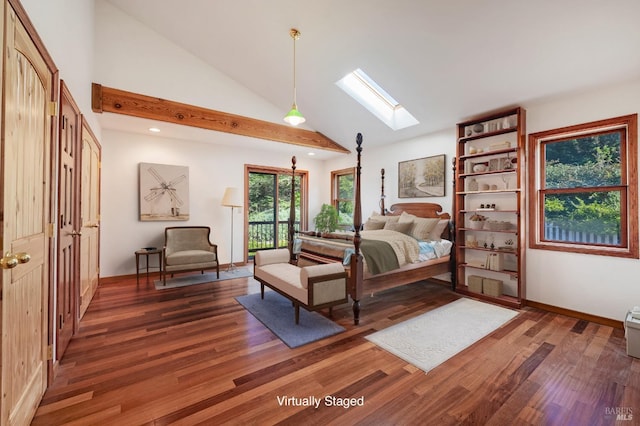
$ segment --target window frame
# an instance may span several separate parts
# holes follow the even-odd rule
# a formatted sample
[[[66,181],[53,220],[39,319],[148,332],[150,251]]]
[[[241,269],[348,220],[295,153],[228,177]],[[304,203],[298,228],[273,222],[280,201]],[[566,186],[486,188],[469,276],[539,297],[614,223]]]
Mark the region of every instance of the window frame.
[[[250,164],[244,164],[244,190],[247,197],[247,204],[244,209],[244,256],[245,263],[253,256],[249,256],[250,248],[249,240],[250,236],[249,229],[249,222],[250,201],[249,197],[250,191],[250,176],[252,173],[276,175],[275,191],[276,203],[280,196],[278,189],[278,183],[281,177],[290,177],[292,174],[292,169]],[[296,169],[295,172],[296,177],[300,178],[300,185],[296,187],[296,192],[300,192],[300,220],[299,229],[302,230],[308,229],[308,215],[309,209],[308,205],[309,199],[309,172],[306,170]],[[276,208],[274,219],[276,226],[280,220]]]
[[[638,228],[638,148],[637,137],[638,129],[637,114],[623,116],[529,134],[528,150],[530,159],[528,168],[529,180],[528,192],[529,206],[529,248],[539,249],[639,259]],[[596,187],[582,187],[559,189],[544,189],[545,170],[544,145],[551,142],[592,135],[611,133],[619,130],[622,134],[620,144],[621,181],[619,185]],[[591,243],[553,241],[544,239],[545,214],[544,195],[578,192],[612,191],[620,191],[621,203],[620,217],[621,221],[620,233],[621,233],[620,245],[595,244]]]
[[[357,168],[353,167],[343,169],[331,171],[331,202],[334,207],[339,211],[339,202],[351,202],[353,205],[355,202],[355,179],[356,169]],[[349,175],[353,175],[354,189],[353,187],[354,196],[352,199],[348,199],[338,198],[339,194],[339,178],[343,176],[347,176]],[[353,217],[352,219],[352,223],[339,223],[339,226],[344,226],[353,225]]]

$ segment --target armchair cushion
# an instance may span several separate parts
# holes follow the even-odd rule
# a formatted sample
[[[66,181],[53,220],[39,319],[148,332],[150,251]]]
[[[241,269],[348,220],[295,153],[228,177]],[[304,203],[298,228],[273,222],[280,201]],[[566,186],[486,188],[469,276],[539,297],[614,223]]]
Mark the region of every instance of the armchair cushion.
[[[216,258],[215,254],[209,251],[201,250],[186,250],[182,251],[178,251],[166,256],[166,262],[167,266],[172,266],[202,263],[215,262]]]

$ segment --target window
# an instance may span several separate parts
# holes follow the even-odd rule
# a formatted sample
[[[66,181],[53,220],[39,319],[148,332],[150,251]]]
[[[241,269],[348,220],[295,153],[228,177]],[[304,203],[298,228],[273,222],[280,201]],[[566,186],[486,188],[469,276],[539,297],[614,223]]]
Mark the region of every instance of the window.
[[[332,203],[339,213],[339,225],[343,227],[349,226],[353,224],[354,196],[355,167],[331,172],[332,196]]]
[[[529,163],[530,193],[529,217],[535,225],[530,233],[530,247],[535,248],[624,257],[638,258],[637,122],[637,114],[532,134],[529,137],[529,152],[534,160]]]
[[[288,241],[288,222],[290,214],[291,200],[291,170],[251,165],[245,165],[245,181],[247,186],[248,202],[245,220],[247,256],[250,258],[254,256],[256,250],[283,247],[287,247]],[[295,230],[306,229],[307,219],[307,196],[308,192],[307,183],[307,171],[297,169],[296,174],[294,198],[295,202]]]
[[[358,68],[335,83],[339,87],[389,127],[394,130],[398,130],[418,124],[420,123],[415,117],[392,97],[379,85],[363,71]]]

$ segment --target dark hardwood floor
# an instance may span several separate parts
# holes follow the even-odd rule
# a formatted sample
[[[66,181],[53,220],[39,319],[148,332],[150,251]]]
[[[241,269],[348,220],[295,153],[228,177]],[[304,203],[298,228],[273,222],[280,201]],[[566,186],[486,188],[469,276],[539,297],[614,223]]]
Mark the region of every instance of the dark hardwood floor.
[[[348,330],[342,334],[291,350],[233,299],[258,288],[254,281],[246,278],[161,291],[142,281],[138,289],[134,279],[101,285],[59,365],[58,375],[41,402],[33,425],[156,425],[283,424],[300,425],[351,424],[399,425],[591,425],[640,424],[640,360],[626,356],[625,331],[527,307],[513,321],[426,374],[364,339],[366,335],[460,298],[440,283],[422,282],[394,289],[363,300],[361,325],[353,326],[350,305],[334,309],[334,319]],[[279,397],[319,397],[364,398],[364,405],[347,408],[322,405],[318,408],[279,405]]]

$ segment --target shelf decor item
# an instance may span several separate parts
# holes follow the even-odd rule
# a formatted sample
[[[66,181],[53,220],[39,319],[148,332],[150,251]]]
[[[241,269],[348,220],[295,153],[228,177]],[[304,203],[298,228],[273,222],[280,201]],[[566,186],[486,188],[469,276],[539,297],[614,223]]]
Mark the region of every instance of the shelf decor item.
[[[482,292],[487,295],[493,297],[498,297],[502,295],[503,291],[503,281],[501,280],[492,279],[488,278],[484,278],[482,282]]]
[[[483,229],[487,218],[485,216],[477,214],[473,214],[469,219],[470,221],[470,228],[475,229]]]
[[[507,149],[511,147],[511,142],[509,141],[505,141],[503,142],[493,143],[489,146],[492,151],[499,150]]]
[[[455,223],[464,225],[455,228],[455,239],[467,243],[455,246],[454,288],[458,292],[515,308],[521,308],[525,299],[525,229],[523,209],[525,205],[525,177],[523,171],[525,164],[526,113],[524,109],[517,107],[495,113],[487,114],[458,124],[457,156],[453,163],[455,193],[454,206]],[[472,129],[472,135],[468,135],[468,129]]]
[[[501,159],[499,158],[494,158],[490,160],[489,161],[489,171],[497,171],[501,170]]]
[[[468,278],[468,286],[470,291],[477,293],[482,293],[483,291],[483,277],[475,275],[470,275]]]
[[[486,220],[484,223],[484,229],[490,230],[493,231],[502,231],[507,230],[511,228],[511,223],[507,221],[490,220]]]
[[[502,271],[503,269],[503,258],[502,253],[491,253],[487,255],[487,258],[485,262],[485,268],[490,270],[497,271]]]
[[[485,172],[487,170],[487,166],[485,164],[481,163],[478,163],[473,166],[473,171],[477,173]]]

